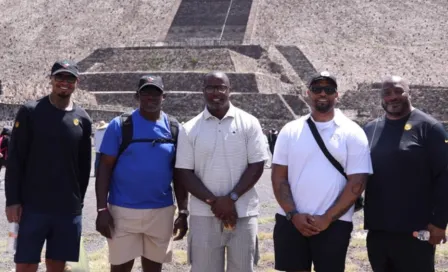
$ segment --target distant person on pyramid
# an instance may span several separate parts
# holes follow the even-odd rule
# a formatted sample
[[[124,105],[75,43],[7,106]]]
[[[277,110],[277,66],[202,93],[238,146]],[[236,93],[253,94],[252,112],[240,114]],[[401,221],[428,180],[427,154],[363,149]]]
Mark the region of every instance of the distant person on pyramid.
[[[2,167],[6,167],[6,164],[8,155],[8,151],[9,141],[10,143],[11,130],[8,128],[4,127],[0,135],[0,170],[1,172]]]
[[[189,214],[188,207],[188,193],[176,178],[172,178],[176,155],[177,137],[182,128],[175,118],[162,111],[162,103],[166,96],[161,76],[145,75],[140,79],[135,96],[139,103],[139,108],[130,113],[114,118],[107,127],[100,149],[101,156],[96,183],[97,211],[96,229],[107,239],[109,248],[109,261],[111,265],[111,272],[131,272],[135,258],[141,257],[141,261],[144,272],[154,272],[162,270],[162,264],[172,260],[172,241],[181,240],[186,234],[188,229],[187,218]],[[172,183],[178,206],[178,217],[174,221],[175,209],[172,188]]]
[[[46,240],[46,261],[47,271],[63,272],[66,261],[78,262],[80,247],[83,203],[89,181],[91,165],[91,144],[92,122],[86,111],[72,101],[72,95],[77,86],[79,74],[77,64],[68,60],[55,62],[51,70],[50,80],[52,88],[51,94],[38,100],[27,103],[19,109],[14,124],[9,149],[5,183],[6,203],[6,214],[9,222],[19,222],[19,228],[16,253],[14,259],[16,263],[16,271],[21,272],[37,271],[43,245]]]
[[[325,71],[312,77],[309,83],[307,92],[311,108],[311,113],[288,123],[281,130],[278,136],[273,157],[272,172],[272,181],[274,193],[281,208],[277,214],[274,230],[275,269],[282,271],[311,271],[312,263],[317,272],[344,272],[346,256],[353,228],[352,220],[355,203],[363,193],[368,176],[372,170],[367,138],[362,128],[348,118],[335,106],[338,96],[336,79],[329,72]]]
[[[94,167],[96,177],[97,173],[100,160],[100,148],[104,135],[106,129],[108,125],[104,120],[101,120],[98,125],[95,131],[94,136],[94,140],[95,154],[96,154],[95,158]]]
[[[372,161],[375,172],[368,180],[365,195],[364,229],[368,230],[367,245],[369,260],[374,271],[410,271],[429,272],[435,270],[435,251],[438,244],[446,242],[445,234],[448,221],[448,135],[440,122],[430,115],[412,106],[409,83],[401,76],[388,76],[383,81],[381,91],[381,104],[385,112],[382,116],[366,125],[365,129],[371,147]],[[429,236],[422,241],[412,235],[421,231],[428,232]]]
[[[206,104],[205,110],[184,125],[185,130],[180,130],[175,174],[192,195],[190,207],[191,216],[190,223],[188,254],[192,272],[224,271],[225,261],[227,259],[227,271],[234,271],[249,272],[254,271],[254,265],[257,261],[258,253],[257,240],[259,205],[258,195],[254,187],[263,173],[265,160],[269,160],[261,126],[257,118],[236,107],[229,102],[230,84],[227,75],[221,72],[213,72],[206,75],[203,84],[203,93]]]

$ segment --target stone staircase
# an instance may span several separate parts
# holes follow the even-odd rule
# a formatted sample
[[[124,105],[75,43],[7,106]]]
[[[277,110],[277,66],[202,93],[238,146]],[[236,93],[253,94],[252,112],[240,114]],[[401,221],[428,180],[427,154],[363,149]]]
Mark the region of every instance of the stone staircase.
[[[215,40],[222,41],[229,40],[242,43],[243,41],[250,12],[252,4],[252,0],[239,1],[231,0],[216,0],[212,1],[190,0],[182,0],[165,39],[167,41],[202,40]]]

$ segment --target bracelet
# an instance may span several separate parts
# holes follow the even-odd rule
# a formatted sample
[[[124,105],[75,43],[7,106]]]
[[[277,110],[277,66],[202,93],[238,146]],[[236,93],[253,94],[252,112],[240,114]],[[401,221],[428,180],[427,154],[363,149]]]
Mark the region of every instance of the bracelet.
[[[97,210],[97,212],[101,212],[107,210],[108,210],[107,206],[106,208],[101,208]]]

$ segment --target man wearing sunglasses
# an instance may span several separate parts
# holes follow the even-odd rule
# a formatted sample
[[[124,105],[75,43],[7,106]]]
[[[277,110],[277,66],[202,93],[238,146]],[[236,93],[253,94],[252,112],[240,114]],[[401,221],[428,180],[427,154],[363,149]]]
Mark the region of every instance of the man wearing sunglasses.
[[[278,136],[273,158],[272,179],[274,193],[281,208],[276,216],[274,232],[275,268],[281,271],[310,271],[313,263],[316,271],[325,272],[344,272],[346,255],[353,227],[352,220],[355,202],[364,190],[368,174],[372,173],[367,137],[361,128],[334,107],[338,96],[336,79],[327,72],[323,72],[311,78],[307,93],[312,113],[284,125]],[[323,146],[340,166],[339,171],[325,154]],[[321,139],[321,147],[317,142]]]
[[[127,117],[120,116],[113,119],[106,129],[100,149],[101,154],[96,185],[97,206],[98,210],[96,225],[97,230],[108,239],[109,251],[109,260],[111,264],[111,272],[131,272],[135,258],[141,257],[141,261],[144,272],[154,272],[162,270],[162,264],[172,260],[172,237],[175,233],[174,240],[182,240],[188,229],[187,221],[188,211],[188,193],[173,176],[174,162],[176,147],[176,137],[173,125],[177,126],[178,130],[183,130],[177,121],[162,111],[162,103],[166,96],[161,76],[147,75],[140,78],[135,98],[139,101],[139,108],[135,110]],[[174,221],[175,205],[171,186],[172,182],[179,210],[178,218]],[[129,144],[123,147],[123,141]]]
[[[259,179],[264,169],[264,162],[268,157],[261,126],[259,122],[255,117],[232,105],[229,100],[230,90],[230,83],[226,74],[221,72],[213,72],[206,75],[204,80],[203,91],[206,107],[202,112],[184,125],[185,130],[180,132],[175,173],[183,183],[186,188],[192,195],[190,209],[191,213],[188,252],[192,272],[224,271],[225,261],[227,259],[227,271],[253,271],[257,256],[257,246],[256,237],[258,226],[257,216],[259,211],[259,199],[254,186]]]
[[[6,204],[6,214],[9,222],[19,222],[19,230],[15,257],[16,271],[23,272],[37,271],[43,245],[46,240],[46,265],[48,271],[63,271],[66,261],[77,262],[79,257],[83,201],[89,182],[91,162],[91,141],[92,123],[86,111],[72,101],[71,97],[76,88],[79,76],[77,64],[69,60],[55,62],[51,70],[50,80],[52,88],[51,94],[40,99],[23,105],[18,111],[12,131],[5,182]]]

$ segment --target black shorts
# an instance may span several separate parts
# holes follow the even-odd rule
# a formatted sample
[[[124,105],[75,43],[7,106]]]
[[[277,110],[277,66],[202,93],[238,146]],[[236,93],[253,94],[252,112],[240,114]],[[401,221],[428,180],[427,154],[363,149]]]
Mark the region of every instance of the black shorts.
[[[324,231],[314,236],[308,237],[303,236],[295,227],[292,222],[288,221],[285,216],[276,214],[276,222],[273,236],[274,240],[275,260],[275,269],[282,271],[310,271],[313,263],[315,271],[322,272],[343,272],[345,268],[346,253],[348,248],[353,227],[353,223],[339,220],[334,222]]]
[[[427,242],[418,240],[419,239],[413,237],[411,233],[394,233],[378,231],[369,231],[367,237],[367,243],[368,255],[370,263],[374,272],[406,272],[410,271],[427,272],[435,272],[435,247]]]
[[[24,210],[19,225],[19,229],[17,241],[17,249],[14,259],[15,263],[32,264],[36,264],[40,262],[42,249],[46,240],[46,258],[58,261],[67,261],[78,262],[80,246],[82,222],[82,215],[52,215],[36,213]]]

